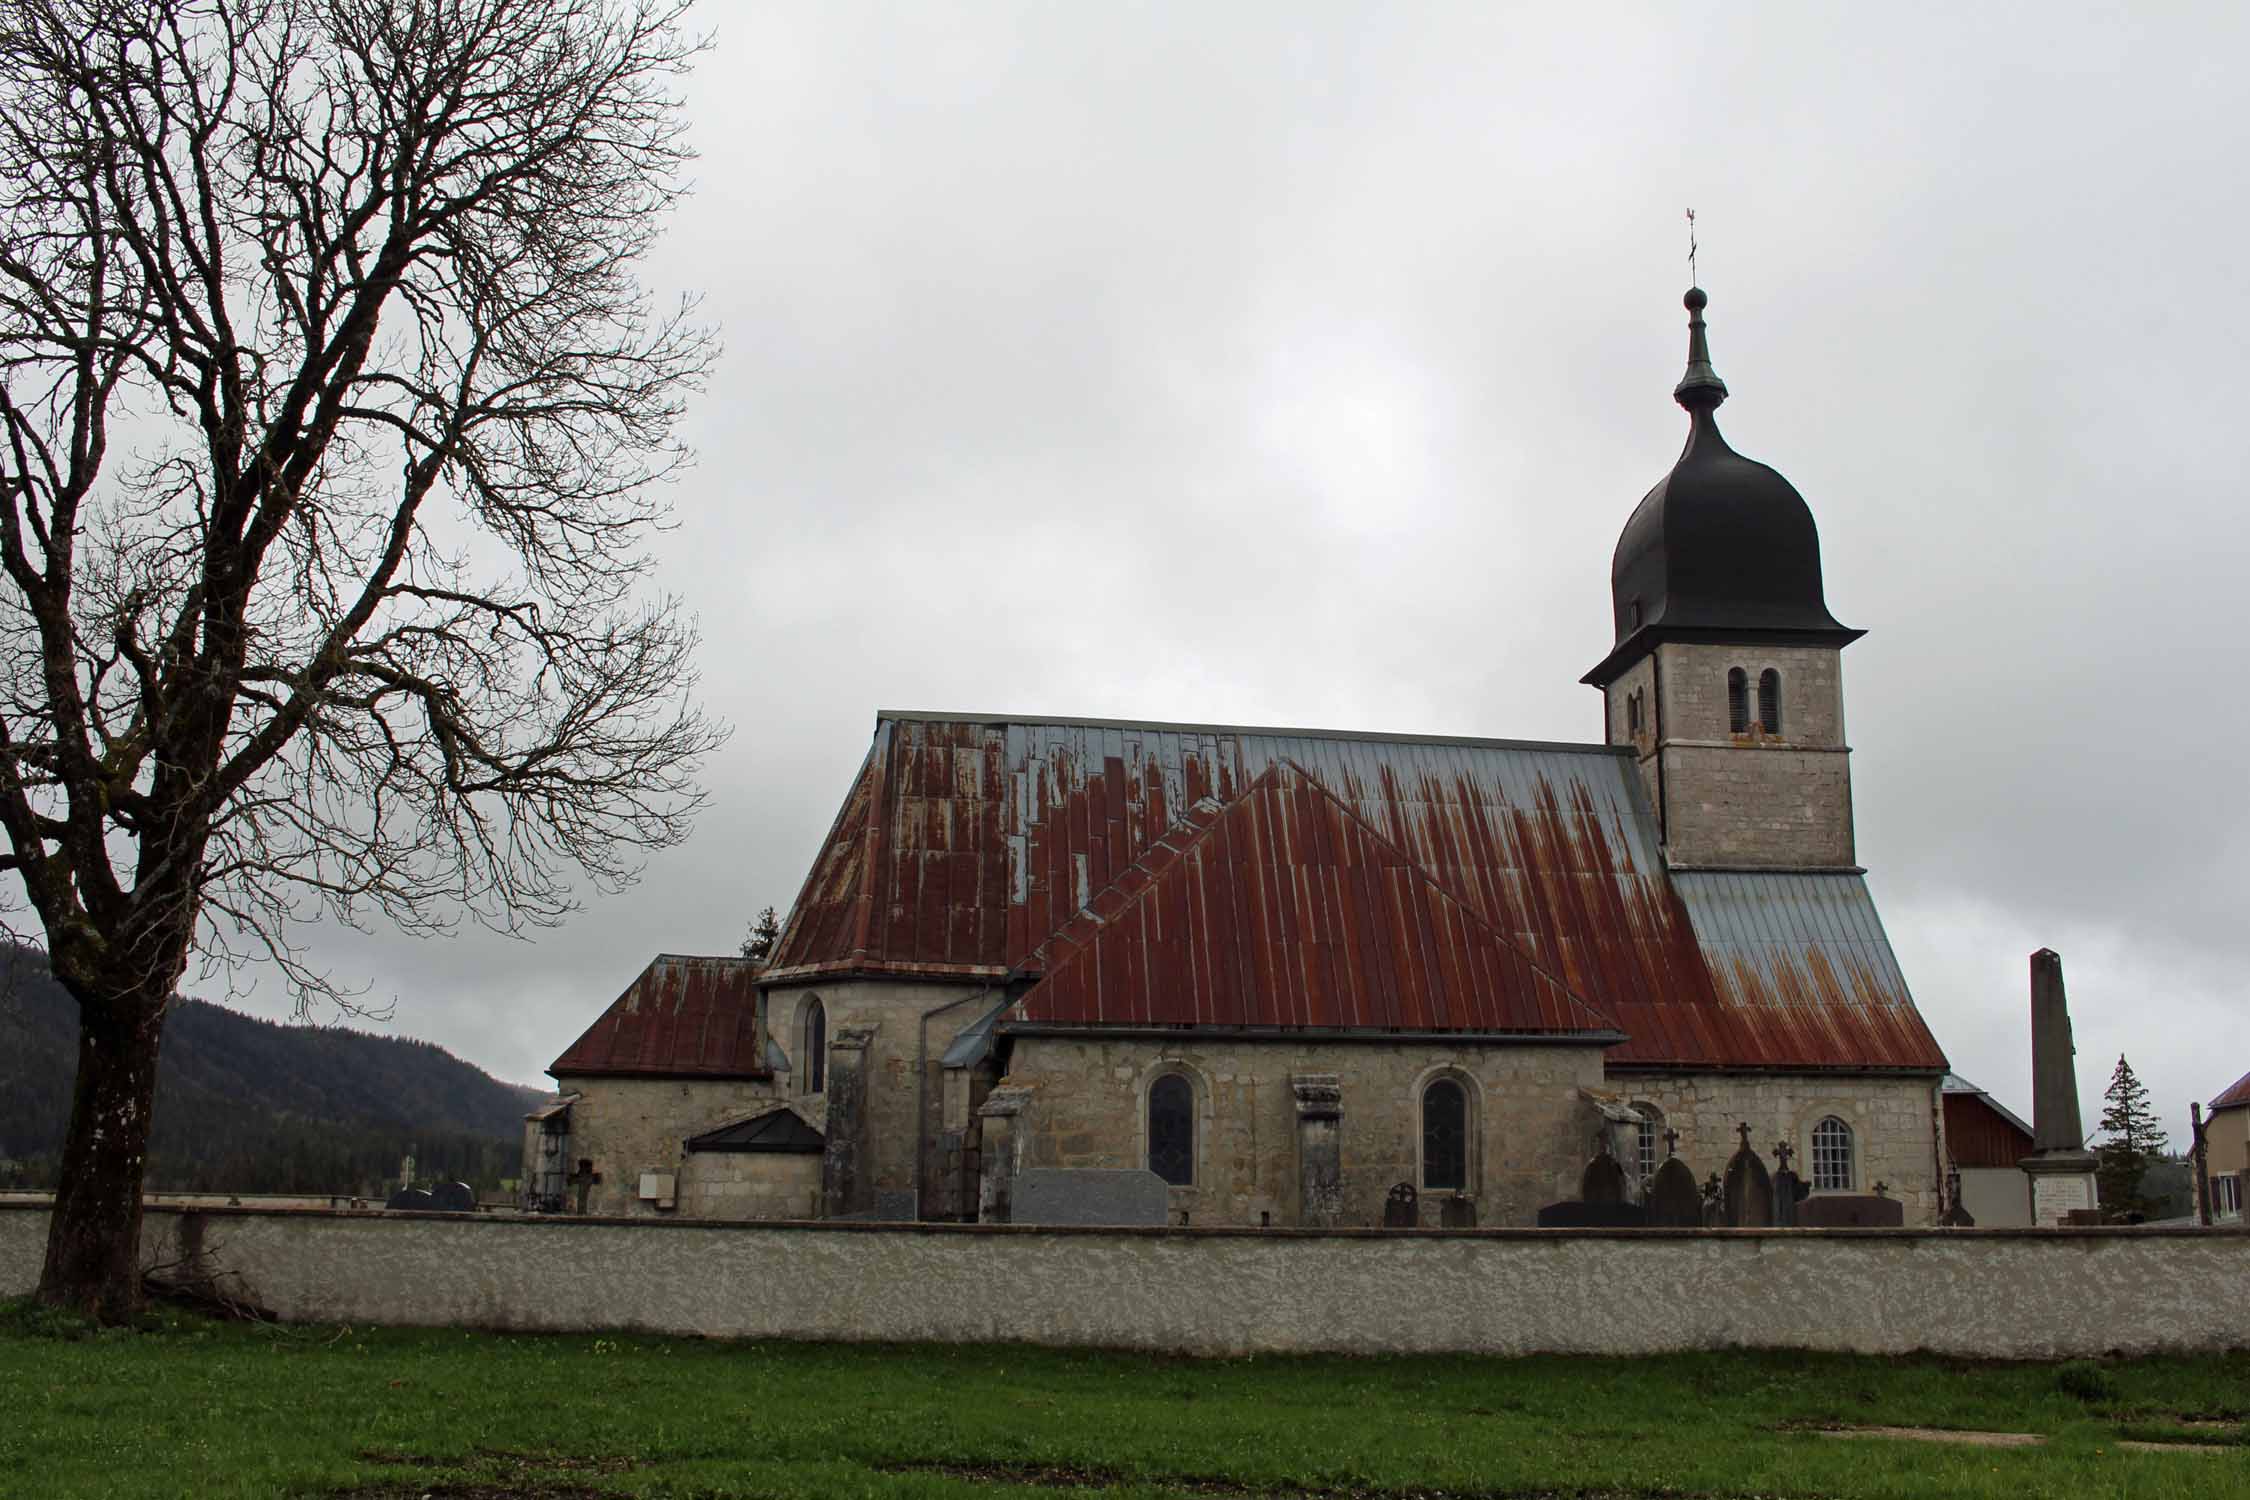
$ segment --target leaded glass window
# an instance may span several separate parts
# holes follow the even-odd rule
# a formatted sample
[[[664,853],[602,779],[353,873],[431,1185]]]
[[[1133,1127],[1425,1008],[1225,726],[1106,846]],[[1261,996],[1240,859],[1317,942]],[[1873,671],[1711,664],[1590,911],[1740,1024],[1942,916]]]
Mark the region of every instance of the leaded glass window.
[[[1194,1091],[1188,1079],[1178,1074],[1167,1074],[1153,1081],[1148,1095],[1148,1168],[1170,1185],[1191,1186],[1194,1179]]]
[[[1431,1082],[1423,1094],[1423,1187],[1429,1190],[1465,1190],[1467,1185],[1467,1095],[1460,1083],[1442,1078]]]
[[[1832,1115],[1823,1119],[1815,1126],[1812,1136],[1813,1189],[1817,1191],[1850,1191],[1854,1184],[1853,1139],[1849,1125]]]

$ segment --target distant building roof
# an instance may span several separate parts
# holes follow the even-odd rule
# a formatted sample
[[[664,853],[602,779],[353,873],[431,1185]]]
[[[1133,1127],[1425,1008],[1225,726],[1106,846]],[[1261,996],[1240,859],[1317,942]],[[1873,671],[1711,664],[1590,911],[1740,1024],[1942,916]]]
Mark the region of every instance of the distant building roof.
[[[1942,1083],[1942,1101],[1948,1154],[1955,1165],[1963,1167],[2014,1167],[2034,1150],[2034,1129],[1979,1087],[1956,1074],[1948,1073]]]
[[[660,954],[547,1070],[554,1077],[599,1076],[770,1078],[772,1068],[758,1050],[756,980],[761,968],[755,961],[736,957],[700,957]]]
[[[1631,754],[1604,746],[1224,726],[885,713],[763,978],[775,982],[843,972],[986,979],[1042,975],[1063,959],[1043,952],[1080,916],[1132,898],[1135,867],[1159,855],[1205,799],[1227,808],[1284,763],[1344,810],[1368,840],[1402,858],[1398,880],[1441,893],[1579,1003],[1627,1033],[1607,1057],[1611,1066],[1942,1071],[1945,1058],[1915,1009],[1863,882],[1856,873],[1670,874]],[[1321,886],[1293,877],[1261,887],[1245,878],[1239,899],[1260,890],[1271,919],[1317,930],[1327,908]],[[1298,854],[1286,850],[1241,874],[1302,869]],[[1386,1025],[1409,1031],[1445,1028],[1410,1009]],[[1300,1026],[1283,1008],[1268,1019]]]
[[[2208,1107],[2211,1111],[2250,1105],[2250,1073],[2246,1073],[2211,1102]]]

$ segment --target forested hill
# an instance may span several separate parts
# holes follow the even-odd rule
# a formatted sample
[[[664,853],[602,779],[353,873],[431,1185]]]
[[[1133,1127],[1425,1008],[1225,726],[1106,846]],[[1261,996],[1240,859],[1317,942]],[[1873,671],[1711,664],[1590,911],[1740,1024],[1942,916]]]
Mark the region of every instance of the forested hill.
[[[419,1180],[463,1179],[485,1190],[517,1175],[523,1114],[540,1092],[502,1082],[430,1043],[334,1027],[279,1025],[193,999],[176,1003],[166,1022],[148,1180],[150,1188],[251,1192],[371,1193],[396,1176],[402,1154],[414,1152]],[[43,952],[0,943],[0,1185],[51,1186],[73,1088],[77,1041],[76,1004],[50,975]]]

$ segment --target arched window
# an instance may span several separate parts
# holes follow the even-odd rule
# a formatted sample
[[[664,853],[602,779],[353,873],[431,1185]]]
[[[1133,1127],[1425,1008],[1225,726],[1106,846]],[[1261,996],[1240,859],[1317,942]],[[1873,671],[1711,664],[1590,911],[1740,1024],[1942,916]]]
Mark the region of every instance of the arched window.
[[[1727,681],[1730,733],[1737,734],[1747,733],[1749,726],[1748,683],[1746,672],[1738,667],[1729,670]]]
[[[1427,1190],[1467,1190],[1467,1094],[1460,1082],[1441,1077],[1425,1087],[1422,1103],[1423,1127],[1423,1187]]]
[[[807,1093],[822,1093],[825,1087],[826,1026],[824,1004],[815,996],[803,1012],[803,1053]]]
[[[1851,1191],[1854,1183],[1853,1139],[1850,1127],[1839,1118],[1832,1116],[1822,1119],[1815,1127],[1812,1134],[1812,1186],[1815,1191]]]
[[[1636,1151],[1633,1169],[1637,1181],[1644,1184],[1652,1178],[1662,1160],[1659,1147],[1664,1120],[1661,1110],[1653,1103],[1641,1102],[1631,1106],[1640,1117],[1637,1127]]]
[[[1779,734],[1781,730],[1780,677],[1777,670],[1768,667],[1760,674],[1758,689],[1759,720],[1762,730],[1769,734]]]
[[[1148,1169],[1173,1186],[1190,1186],[1194,1179],[1194,1087],[1188,1079],[1178,1073],[1160,1075],[1150,1086],[1148,1097]]]

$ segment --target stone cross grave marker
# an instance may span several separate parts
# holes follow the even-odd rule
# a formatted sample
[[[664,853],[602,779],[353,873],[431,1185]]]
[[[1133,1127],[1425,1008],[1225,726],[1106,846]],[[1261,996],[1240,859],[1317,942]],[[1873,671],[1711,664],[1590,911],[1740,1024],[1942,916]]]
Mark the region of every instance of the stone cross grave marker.
[[[1626,1174],[1611,1150],[1610,1132],[1605,1129],[1596,1133],[1596,1154],[1587,1164],[1582,1173],[1579,1191],[1579,1200],[1588,1204],[1616,1204],[1626,1202],[1629,1195]]]
[[[1669,1127],[1664,1133],[1668,1154],[1653,1175],[1646,1202],[1646,1222],[1651,1227],[1699,1227],[1704,1223],[1702,1194],[1692,1170],[1675,1154],[1679,1131]]]
[[[1809,1194],[1810,1188],[1791,1168],[1790,1164],[1795,1150],[1785,1140],[1777,1143],[1774,1149],[1779,1167],[1773,1178],[1774,1222],[1777,1227],[1795,1227],[1799,1222],[1799,1205]]]
[[[1737,1126],[1742,1142],[1727,1166],[1723,1189],[1723,1223],[1735,1227],[1768,1227],[1773,1224],[1775,1195],[1773,1183],[1764,1164],[1750,1144],[1750,1128],[1745,1121]]]
[[[1418,1226],[1418,1192],[1411,1182],[1400,1181],[1389,1190],[1384,1207],[1384,1228],[1412,1228]]]

